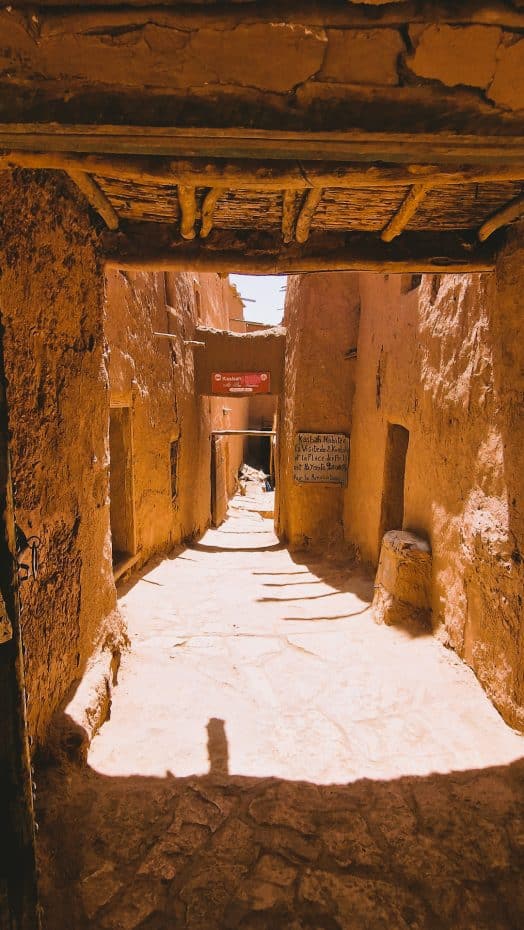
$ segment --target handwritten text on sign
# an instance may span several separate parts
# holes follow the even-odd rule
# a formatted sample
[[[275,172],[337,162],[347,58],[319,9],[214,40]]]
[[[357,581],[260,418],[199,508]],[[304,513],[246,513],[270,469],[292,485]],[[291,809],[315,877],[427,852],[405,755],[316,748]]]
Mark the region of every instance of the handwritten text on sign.
[[[301,432],[296,434],[294,457],[294,480],[298,482],[310,482],[346,485],[347,480],[349,453],[349,437],[340,433],[323,433]]]

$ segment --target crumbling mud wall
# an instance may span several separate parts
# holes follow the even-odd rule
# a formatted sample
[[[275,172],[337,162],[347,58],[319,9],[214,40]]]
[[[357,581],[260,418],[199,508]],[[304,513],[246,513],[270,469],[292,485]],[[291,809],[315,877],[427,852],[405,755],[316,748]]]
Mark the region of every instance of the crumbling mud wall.
[[[278,534],[293,546],[314,546],[340,542],[343,538],[343,517],[344,489],[341,485],[298,484],[293,479],[294,446],[297,432],[326,432],[352,434],[352,405],[355,386],[355,364],[350,351],[356,346],[359,322],[359,301],[358,276],[346,273],[320,273],[289,277],[283,324],[287,331],[284,399],[279,410],[279,472],[277,477],[276,525]]]
[[[388,426],[401,427],[410,433],[405,464],[403,527],[429,540],[433,554],[432,625],[472,667],[497,707],[510,724],[524,726],[524,704],[522,598],[523,494],[522,469],[523,429],[523,347],[518,331],[523,280],[522,263],[523,251],[515,238],[501,255],[496,275],[360,276],[361,316],[357,361],[350,473],[344,516],[346,539],[358,546],[362,558],[376,566],[383,529],[400,528],[383,524],[386,488]]]
[[[524,94],[524,44],[520,3],[447,4],[447,8],[425,10],[416,4],[369,3],[322,3],[297,5],[236,3],[131,9],[37,10],[22,11],[7,7],[0,12],[0,81],[5,85],[1,115],[5,122],[42,119],[70,123],[144,123],[154,126],[248,126],[267,128],[321,130],[434,131],[436,127],[464,132],[521,131]]]
[[[195,391],[195,353],[202,349],[190,344],[197,339],[196,328],[200,320],[227,327],[230,312],[240,316],[237,301],[228,281],[215,275],[109,272],[107,276],[106,332],[110,350],[111,405],[129,410],[131,444],[129,455],[133,489],[135,564],[142,564],[152,555],[186,539],[199,536],[209,524],[211,495],[210,474],[211,430],[225,428],[242,428],[247,418],[247,405],[243,401],[203,397]],[[233,493],[237,471],[243,460],[243,440],[224,440],[227,450],[227,491]],[[158,337],[154,333],[172,333],[172,338]],[[171,473],[174,456],[176,476]]]
[[[97,256],[96,239],[88,210],[65,175],[19,172],[11,175],[4,172],[0,178],[0,306],[5,328],[5,347],[17,523],[27,536],[36,535],[40,540],[40,564],[38,576],[21,584],[23,638],[25,643],[29,730],[35,744],[42,741],[52,713],[83,672],[91,655],[104,643],[110,650],[117,647],[120,636],[111,566],[108,519],[107,420],[108,389],[103,332],[103,272]]]

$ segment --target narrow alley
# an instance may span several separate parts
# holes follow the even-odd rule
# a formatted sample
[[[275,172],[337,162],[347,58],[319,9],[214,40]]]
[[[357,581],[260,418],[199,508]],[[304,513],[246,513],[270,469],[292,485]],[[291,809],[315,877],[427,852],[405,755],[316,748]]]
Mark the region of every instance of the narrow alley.
[[[522,739],[501,720],[471,670],[432,636],[416,635],[374,623],[371,613],[372,581],[364,572],[331,560],[293,555],[277,540],[267,510],[271,496],[250,485],[246,495],[233,497],[225,523],[193,545],[147,567],[120,589],[120,606],[127,620],[131,646],[124,654],[109,718],[91,744],[87,767],[68,764],[41,774],[41,850],[46,866],[41,888],[48,929],[159,930],[166,928],[324,928],[328,930],[429,930],[443,927],[506,930],[520,926],[518,840],[522,827]]]

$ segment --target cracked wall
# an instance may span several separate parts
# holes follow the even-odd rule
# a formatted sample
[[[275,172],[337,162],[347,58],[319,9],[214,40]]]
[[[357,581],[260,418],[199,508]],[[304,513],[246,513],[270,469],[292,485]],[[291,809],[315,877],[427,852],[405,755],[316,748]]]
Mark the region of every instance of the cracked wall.
[[[228,329],[230,316],[241,317],[243,308],[240,299],[227,280],[213,274],[108,272],[107,279],[106,332],[110,348],[110,368],[111,403],[124,405],[131,410],[133,437],[133,474],[138,564],[144,564],[153,553],[164,551],[186,539],[199,536],[209,524],[211,495],[210,476],[211,430],[246,428],[248,400],[201,396],[196,392],[194,354],[200,350],[188,343],[198,338],[197,327],[202,322]],[[243,461],[243,440],[233,437],[224,440],[226,464],[225,489],[230,495],[235,490],[238,470]],[[177,495],[172,497],[170,444],[178,440]],[[172,339],[156,337],[155,332],[172,333]]]
[[[194,7],[121,10],[45,11],[27,13],[9,8],[0,11],[0,82],[6,91],[0,110],[4,121],[55,119],[66,122],[144,123],[144,111],[149,125],[194,125],[322,129],[362,128],[379,130],[430,131],[445,128],[467,131],[522,131],[524,102],[524,15],[508,2],[496,7],[480,4],[461,9],[422,11],[409,6],[382,4],[373,9],[348,4],[308,5],[281,20],[275,12],[237,4],[202,10]]]
[[[302,431],[326,432],[351,434],[355,361],[344,356],[357,342],[359,319],[358,277],[340,273],[327,273],[289,276],[283,323],[287,330],[284,397],[279,408],[279,468],[277,476],[276,525],[278,534],[293,547],[341,546],[343,539],[344,488],[338,485],[300,484],[294,481],[293,472],[295,433]]]
[[[71,184],[63,175],[23,172],[0,176],[0,306],[5,328],[5,350],[16,519],[26,536],[35,535],[41,539],[39,576],[21,583],[22,624],[25,652],[29,731],[34,743],[42,741],[53,712],[84,671],[92,653],[105,645],[109,653],[122,641],[111,569],[108,517],[107,416],[108,388],[103,332],[103,275],[89,212]]]
[[[511,725],[524,727],[524,631],[522,620],[523,485],[518,463],[523,449],[522,342],[517,334],[522,288],[522,239],[516,233],[499,258],[496,275],[423,275],[420,285],[409,290],[411,276],[359,275],[362,309],[358,347],[350,472],[344,517],[346,539],[357,546],[364,561],[377,565],[380,543],[380,519],[388,422],[400,424],[409,430],[404,503],[404,527],[430,540],[433,556],[432,603],[434,629],[469,663],[499,710]]]

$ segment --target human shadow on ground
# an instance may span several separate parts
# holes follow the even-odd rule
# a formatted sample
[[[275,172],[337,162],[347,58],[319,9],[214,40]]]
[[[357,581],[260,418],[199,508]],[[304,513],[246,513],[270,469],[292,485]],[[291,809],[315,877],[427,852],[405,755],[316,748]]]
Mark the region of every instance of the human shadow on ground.
[[[178,778],[168,771],[165,777],[110,777],[70,760],[38,766],[39,856],[45,930],[278,930],[516,930],[524,925],[524,759],[491,768],[417,777],[409,775],[388,781],[361,779],[348,784],[322,784],[228,773],[227,722],[214,717],[207,723],[209,774]]]

